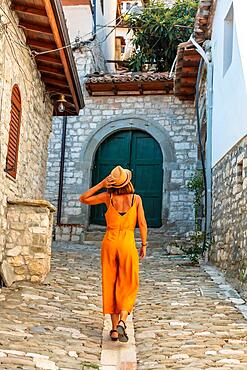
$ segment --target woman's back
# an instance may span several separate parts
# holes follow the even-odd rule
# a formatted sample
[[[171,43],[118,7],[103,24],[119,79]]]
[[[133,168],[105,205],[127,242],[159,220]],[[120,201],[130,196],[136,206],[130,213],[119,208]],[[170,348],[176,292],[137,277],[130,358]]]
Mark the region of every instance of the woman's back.
[[[133,194],[126,194],[116,195],[110,194],[110,200],[113,206],[120,214],[128,212],[129,209],[133,206],[134,202],[135,195]]]
[[[130,230],[134,230],[137,222],[137,218],[136,195],[132,194],[126,194],[116,195],[110,194],[110,200],[109,205],[107,211],[105,215],[107,225],[107,229],[115,229]]]

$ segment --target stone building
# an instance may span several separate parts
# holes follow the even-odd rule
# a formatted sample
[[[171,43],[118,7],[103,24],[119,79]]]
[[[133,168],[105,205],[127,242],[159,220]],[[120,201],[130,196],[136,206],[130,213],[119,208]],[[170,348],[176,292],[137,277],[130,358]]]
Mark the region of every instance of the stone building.
[[[213,80],[212,121],[212,220],[213,243],[210,253],[211,261],[220,267],[238,288],[247,292],[247,164],[247,142],[246,138],[247,130],[247,108],[246,104],[247,96],[247,49],[245,39],[245,4],[234,0],[216,2],[215,13],[212,25],[212,61],[214,68]],[[225,108],[221,109],[223,100]]]
[[[225,271],[227,276],[239,290],[244,290],[246,295],[247,289],[247,260],[246,256],[247,244],[247,137],[246,135],[238,142],[217,162],[213,168],[213,198],[212,217],[213,243],[210,253],[210,260]]]
[[[237,1],[210,1],[201,1],[202,9],[201,15],[209,12],[207,22],[202,22],[202,17],[196,17],[195,28],[202,31],[199,44],[204,48],[200,50],[195,42],[190,41],[179,46],[178,53],[177,72],[175,82],[175,91],[177,95],[183,86],[181,75],[188,55],[199,63],[202,54],[203,63],[198,84],[198,111],[203,153],[205,161],[207,182],[207,211],[208,215],[207,230],[211,236],[211,245],[209,251],[209,257],[210,261],[220,267],[238,288],[246,291],[247,281],[246,249],[247,245],[247,225],[246,162],[247,154],[246,135],[247,131],[246,110],[246,102],[247,50],[245,40],[245,5]],[[191,68],[190,73],[198,74],[198,64]]]
[[[0,140],[0,258],[0,274],[5,284],[9,285],[14,281],[24,280],[41,281],[50,270],[51,240],[51,233],[53,220],[54,206],[44,199],[44,195],[48,140],[52,129],[52,116],[58,114],[67,115],[69,106],[69,114],[76,115],[83,106],[83,100],[80,88],[71,50],[66,48],[63,52],[56,51],[38,55],[39,52],[56,49],[68,43],[68,37],[61,7],[58,2],[42,1],[33,1],[32,7],[25,7],[25,1],[11,1],[3,0],[0,6],[0,113],[1,117]],[[61,101],[66,106],[61,106],[63,112],[59,114],[58,107]]]
[[[119,73],[115,74],[107,72],[103,58],[99,58],[101,45],[96,36],[95,41],[83,42],[73,50],[85,97],[85,107],[78,117],[68,117],[64,125],[58,117],[53,122],[53,133],[49,146],[49,155],[47,171],[47,198],[61,210],[57,216],[56,239],[80,241],[85,237],[85,231],[92,230],[104,223],[103,217],[104,207],[90,208],[79,203],[79,196],[83,191],[106,175],[118,163],[133,170],[136,192],[142,194],[149,227],[155,232],[166,236],[177,235],[183,236],[194,228],[194,218],[193,195],[187,190],[187,183],[197,166],[197,148],[196,125],[194,117],[194,97],[195,87],[185,86],[176,97],[173,90],[173,80],[169,78],[168,73]],[[63,138],[65,145],[61,148],[61,138]]]

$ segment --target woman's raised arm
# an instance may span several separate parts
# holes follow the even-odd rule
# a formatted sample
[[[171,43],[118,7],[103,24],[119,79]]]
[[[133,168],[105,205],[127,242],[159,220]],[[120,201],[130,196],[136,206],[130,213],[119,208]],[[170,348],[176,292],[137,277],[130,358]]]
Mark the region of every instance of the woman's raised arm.
[[[109,198],[109,194],[107,192],[103,192],[99,194],[95,195],[94,194],[98,191],[104,188],[108,188],[112,186],[113,185],[115,181],[109,176],[103,180],[96,185],[89,189],[81,195],[79,199],[82,203],[90,205],[95,205],[103,203],[107,203]]]

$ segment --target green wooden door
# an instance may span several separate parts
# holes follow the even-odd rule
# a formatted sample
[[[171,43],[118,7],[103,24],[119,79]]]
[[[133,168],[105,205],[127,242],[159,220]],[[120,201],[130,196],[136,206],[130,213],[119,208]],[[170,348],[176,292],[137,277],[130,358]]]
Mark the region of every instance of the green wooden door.
[[[125,168],[130,168],[133,172],[133,177],[132,181],[135,188],[135,192],[142,197],[146,216],[149,227],[161,227],[162,189],[163,178],[162,161],[162,154],[158,143],[149,135],[142,131],[132,130],[134,131],[121,131],[109,137],[101,144],[96,153],[93,169],[92,183],[94,185],[109,174],[109,173],[116,165],[120,165]],[[91,207],[91,223],[105,225],[104,214],[106,210],[105,205],[100,205]]]

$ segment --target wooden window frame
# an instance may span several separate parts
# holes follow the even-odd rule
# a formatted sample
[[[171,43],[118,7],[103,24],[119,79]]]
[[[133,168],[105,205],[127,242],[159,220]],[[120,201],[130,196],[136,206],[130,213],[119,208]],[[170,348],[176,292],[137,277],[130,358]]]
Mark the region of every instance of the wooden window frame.
[[[19,149],[20,134],[21,118],[22,109],[21,102],[21,96],[19,87],[16,83],[12,88],[11,101],[11,109],[10,116],[9,133],[8,144],[6,161],[6,165],[5,172],[10,176],[16,180],[17,172],[18,155]]]
[[[238,160],[237,167],[237,191],[240,192],[243,190],[243,180],[244,174],[243,159],[239,161]]]
[[[234,38],[234,10],[233,3],[232,1],[224,21],[224,36],[223,41],[224,39],[223,52],[223,78],[229,69],[232,63],[233,58]]]
[[[101,9],[102,13],[103,16],[104,14],[104,0],[100,0]]]

